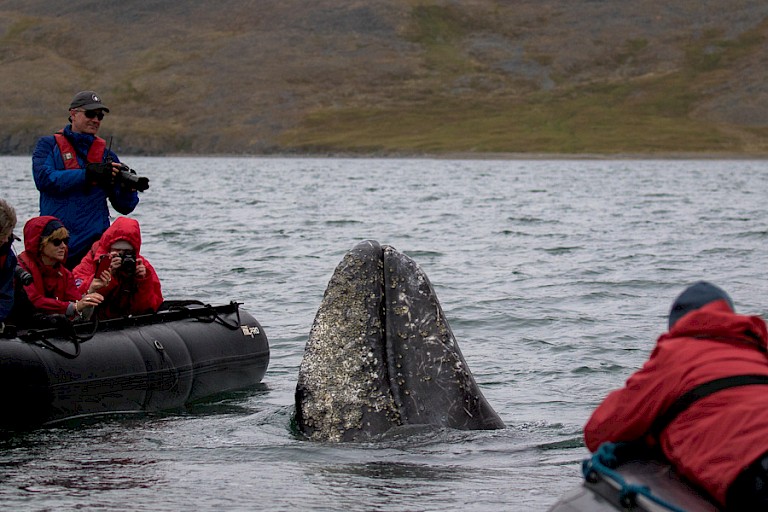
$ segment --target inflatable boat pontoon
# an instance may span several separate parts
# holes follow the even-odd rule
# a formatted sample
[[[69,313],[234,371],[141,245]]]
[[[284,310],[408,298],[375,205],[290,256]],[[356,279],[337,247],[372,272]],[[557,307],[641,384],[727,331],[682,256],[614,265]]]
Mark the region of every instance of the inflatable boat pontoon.
[[[30,428],[74,418],[107,414],[145,412],[176,408],[219,393],[247,388],[258,384],[266,372],[269,360],[268,340],[259,323],[235,302],[220,306],[212,306],[190,301],[153,314],[96,322],[0,333],[0,387],[2,391],[0,429]]]
[[[614,512],[618,511],[647,512],[717,512],[721,510],[711,500],[679,476],[669,463],[653,458],[614,456],[622,450],[612,443],[605,443],[591,458],[584,461],[582,468],[585,480],[582,486],[569,492],[550,508],[548,512]]]

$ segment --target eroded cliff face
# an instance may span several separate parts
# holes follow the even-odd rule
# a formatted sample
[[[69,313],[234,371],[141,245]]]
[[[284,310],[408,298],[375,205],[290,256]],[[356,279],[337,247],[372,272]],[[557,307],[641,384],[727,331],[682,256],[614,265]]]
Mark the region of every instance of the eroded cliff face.
[[[308,3],[294,0],[248,2],[236,1],[167,3],[158,1],[90,2],[75,0],[53,9],[43,0],[0,1],[0,84],[4,93],[0,149],[1,153],[29,154],[36,139],[65,125],[69,100],[79,89],[97,89],[112,110],[100,134],[114,137],[116,150],[134,154],[245,154],[307,152],[517,152],[600,153],[689,151],[719,153],[768,152],[767,3],[758,1],[733,1],[726,10],[718,0],[667,3],[662,1],[612,2],[496,1],[328,0]]]

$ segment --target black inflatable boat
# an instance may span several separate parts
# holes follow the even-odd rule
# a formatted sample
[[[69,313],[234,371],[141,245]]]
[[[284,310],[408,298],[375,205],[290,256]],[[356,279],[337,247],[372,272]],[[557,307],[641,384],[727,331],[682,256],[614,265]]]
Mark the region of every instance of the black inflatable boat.
[[[219,393],[247,388],[258,384],[266,372],[269,360],[268,340],[260,324],[237,303],[214,306],[193,303],[182,303],[154,314],[97,322],[0,333],[0,410],[0,429],[29,428],[87,416],[155,411],[175,408]]]

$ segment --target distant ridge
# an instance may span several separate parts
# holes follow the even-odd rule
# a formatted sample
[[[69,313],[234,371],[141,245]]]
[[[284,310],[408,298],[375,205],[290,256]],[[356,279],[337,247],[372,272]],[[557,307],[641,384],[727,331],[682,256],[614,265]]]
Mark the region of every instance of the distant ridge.
[[[89,1],[0,0],[0,82],[2,86],[0,154],[29,154],[39,136],[51,133],[66,124],[68,102],[78,89],[98,90],[111,110],[100,135],[114,137],[116,150],[124,154],[259,154],[494,155],[503,154],[768,156],[768,1],[706,0],[612,2],[573,0],[568,2],[529,0],[514,1],[323,0],[201,1],[119,0]]]

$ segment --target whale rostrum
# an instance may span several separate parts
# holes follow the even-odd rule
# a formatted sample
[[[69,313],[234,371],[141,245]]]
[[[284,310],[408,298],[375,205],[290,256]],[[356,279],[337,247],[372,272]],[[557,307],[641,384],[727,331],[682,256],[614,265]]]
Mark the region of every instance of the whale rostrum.
[[[295,427],[310,440],[335,442],[368,440],[396,426],[409,425],[427,425],[467,430],[504,428],[504,424],[483,396],[464,359],[427,276],[412,259],[391,247],[372,241],[365,241],[358,244],[343,257],[330,280],[312,326],[300,367],[296,393]]]

